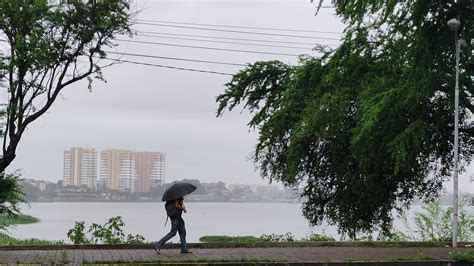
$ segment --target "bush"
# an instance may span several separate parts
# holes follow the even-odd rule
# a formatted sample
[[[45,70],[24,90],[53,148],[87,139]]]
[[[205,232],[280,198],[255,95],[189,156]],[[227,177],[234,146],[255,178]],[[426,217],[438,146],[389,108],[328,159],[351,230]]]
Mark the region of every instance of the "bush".
[[[329,241],[337,241],[332,237],[320,234],[314,233],[306,237],[301,239],[301,241],[309,241],[313,242],[322,241],[328,242]]]
[[[63,242],[61,241],[56,241],[42,240],[33,238],[29,239],[17,239],[12,237],[5,233],[0,233],[0,245],[9,245],[7,246],[14,245],[42,245],[59,244],[63,244]]]
[[[19,210],[18,206],[22,203],[26,203],[20,182],[20,173],[16,172],[9,174],[2,172],[0,175],[0,214],[4,214],[13,215],[19,214]],[[0,227],[0,229],[4,229],[4,227]]]
[[[125,235],[122,228],[125,224],[122,220],[121,216],[115,216],[117,217],[112,217],[103,225],[101,225],[94,223],[90,226],[88,231],[86,232],[90,234],[89,238],[85,232],[85,225],[83,221],[77,222],[76,220],[74,228],[70,229],[67,234],[68,238],[72,241],[73,244],[95,244],[99,243],[110,244],[121,244],[123,243],[128,244],[145,243],[145,238],[140,235],[133,235],[131,234]]]
[[[453,212],[453,207],[443,208],[439,200],[435,200],[422,206],[422,211],[416,212],[413,219],[414,219],[415,228],[413,229],[409,226],[408,219],[405,213],[401,213],[401,218],[404,222],[406,227],[411,233],[407,234],[397,231],[392,232],[389,236],[379,237],[380,240],[397,241],[407,241],[411,240],[416,241],[432,241],[436,242],[443,241],[452,241],[452,232],[451,228]],[[464,203],[461,203],[458,209],[458,241],[470,241],[474,240],[474,215],[465,210]]]
[[[461,261],[465,261],[463,262],[470,261],[474,261],[474,250],[461,251],[457,250],[459,251],[454,251],[449,254],[449,257],[454,260]]]
[[[285,233],[287,234],[273,234],[269,235],[263,234],[259,237],[264,241],[262,242],[294,242],[295,240],[295,238],[293,234],[289,232]]]

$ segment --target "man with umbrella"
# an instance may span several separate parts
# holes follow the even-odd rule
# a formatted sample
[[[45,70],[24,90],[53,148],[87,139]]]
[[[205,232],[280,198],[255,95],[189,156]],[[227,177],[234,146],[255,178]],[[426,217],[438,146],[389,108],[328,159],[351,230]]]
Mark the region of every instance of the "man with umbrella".
[[[182,212],[186,213],[187,211],[183,203],[183,197],[193,192],[197,188],[193,185],[185,182],[176,182],[169,188],[163,193],[162,201],[166,201],[165,207],[167,214],[171,221],[171,228],[170,232],[157,242],[155,243],[154,248],[157,253],[160,254],[160,249],[166,242],[172,238],[178,233],[180,238],[181,248],[181,253],[193,253],[187,248],[186,239],[186,234],[185,223],[182,217]]]

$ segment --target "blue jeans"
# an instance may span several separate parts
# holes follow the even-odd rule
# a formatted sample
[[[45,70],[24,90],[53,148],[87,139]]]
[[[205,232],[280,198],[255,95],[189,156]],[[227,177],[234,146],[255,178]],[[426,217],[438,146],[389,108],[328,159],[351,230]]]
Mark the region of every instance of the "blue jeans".
[[[159,249],[169,240],[174,237],[178,232],[179,234],[181,246],[181,251],[187,251],[186,236],[185,223],[181,216],[182,215],[177,215],[177,216],[170,218],[171,224],[171,228],[170,232],[157,242],[156,241],[155,246],[158,250]]]

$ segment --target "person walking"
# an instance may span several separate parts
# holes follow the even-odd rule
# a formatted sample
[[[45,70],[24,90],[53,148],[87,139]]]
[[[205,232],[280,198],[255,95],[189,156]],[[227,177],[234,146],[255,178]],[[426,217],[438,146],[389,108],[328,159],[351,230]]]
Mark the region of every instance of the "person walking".
[[[155,243],[154,248],[158,255],[160,254],[160,250],[165,243],[172,238],[178,233],[180,238],[181,252],[184,254],[189,253],[193,253],[187,247],[186,238],[186,234],[185,223],[182,217],[182,212],[186,213],[187,211],[183,203],[184,198],[178,198],[180,199],[166,201],[165,208],[168,216],[171,222],[171,229],[169,233],[165,235],[165,236]]]

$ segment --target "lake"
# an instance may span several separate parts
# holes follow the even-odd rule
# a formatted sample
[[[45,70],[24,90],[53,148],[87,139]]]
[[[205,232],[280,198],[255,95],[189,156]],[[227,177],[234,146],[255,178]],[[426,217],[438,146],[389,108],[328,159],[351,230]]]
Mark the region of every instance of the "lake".
[[[164,203],[158,202],[143,203],[103,202],[54,202],[52,203],[31,203],[31,209],[24,205],[21,209],[24,214],[31,215],[40,219],[40,223],[19,225],[9,231],[12,236],[19,238],[35,238],[53,240],[64,240],[69,243],[66,232],[74,226],[74,221],[85,221],[87,227],[92,223],[104,224],[111,216],[122,216],[125,226],[126,233],[139,234],[144,236],[146,240],[157,240],[169,231],[170,225],[164,226],[166,215],[164,208]],[[188,242],[197,242],[202,235],[251,235],[258,236],[265,234],[292,232],[296,237],[301,237],[311,233],[311,228],[301,214],[300,205],[287,203],[200,203],[186,202],[188,212],[182,215],[186,223],[187,235]],[[178,236],[173,240],[178,242]]]
[[[41,219],[40,223],[20,225],[9,230],[10,234],[18,239],[35,238],[51,240],[64,240],[69,243],[66,234],[68,230],[74,227],[74,221],[86,221],[86,229],[92,223],[104,224],[111,216],[122,216],[125,226],[125,232],[144,236],[147,241],[157,240],[167,233],[170,227],[169,222],[165,228],[166,215],[163,202],[138,202],[134,203],[112,202],[54,202],[52,203],[31,203],[30,207],[23,205],[21,209],[24,214],[28,214]],[[197,242],[202,235],[248,235],[259,236],[263,234],[283,234],[289,232],[293,233],[298,239],[314,232],[329,235],[338,239],[336,227],[327,225],[311,227],[301,213],[301,205],[293,203],[205,203],[187,202],[188,213],[182,215],[186,223],[188,242]],[[395,220],[394,227],[405,232],[406,228],[400,220]],[[420,210],[421,206],[415,205],[409,213],[413,213]],[[176,243],[180,239],[176,236],[172,241]],[[471,212],[474,208],[468,207]]]

